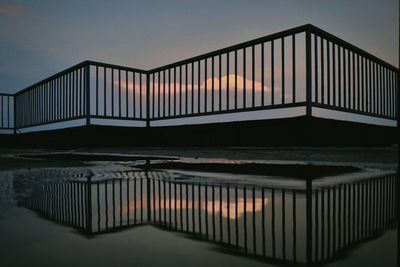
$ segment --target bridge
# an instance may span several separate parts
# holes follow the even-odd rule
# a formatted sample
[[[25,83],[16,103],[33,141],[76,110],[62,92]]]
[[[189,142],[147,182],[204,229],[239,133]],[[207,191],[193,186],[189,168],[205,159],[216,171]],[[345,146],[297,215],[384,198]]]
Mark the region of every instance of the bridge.
[[[384,144],[397,143],[396,133],[399,123],[399,69],[369,53],[337,37],[312,25],[308,24],[149,70],[145,70],[91,61],[84,61],[34,84],[14,94],[0,94],[0,124],[1,142],[14,145],[54,144],[116,144],[165,145],[172,144],[196,145],[325,144]]]

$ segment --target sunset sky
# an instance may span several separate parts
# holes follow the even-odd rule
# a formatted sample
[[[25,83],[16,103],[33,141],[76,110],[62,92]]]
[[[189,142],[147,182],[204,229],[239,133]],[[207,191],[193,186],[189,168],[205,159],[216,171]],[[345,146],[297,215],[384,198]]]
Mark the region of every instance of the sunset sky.
[[[348,41],[398,67],[398,0],[313,1],[309,0],[299,1],[225,1],[221,0],[211,1],[75,1],[14,1],[0,0],[0,92],[15,92],[33,83],[72,65],[88,59],[139,68],[148,69],[259,37],[307,23],[311,23]]]

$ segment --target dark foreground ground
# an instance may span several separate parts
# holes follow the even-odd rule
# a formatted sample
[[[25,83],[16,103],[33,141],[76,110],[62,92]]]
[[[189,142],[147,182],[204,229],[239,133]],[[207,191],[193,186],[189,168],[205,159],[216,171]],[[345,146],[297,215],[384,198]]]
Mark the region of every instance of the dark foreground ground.
[[[17,130],[18,135],[10,136],[0,135],[0,145],[14,147],[38,147],[61,148],[94,147],[155,147],[185,147],[192,146],[201,147],[220,146],[224,147],[235,146],[243,147],[247,146],[256,147],[262,146],[271,147],[298,146],[316,146],[322,147],[333,146],[337,147],[372,146],[389,146],[398,142],[398,129],[393,127],[313,117],[300,116],[291,118],[248,121],[173,126],[151,127],[126,127],[93,125],[46,131],[46,126],[28,133]]]

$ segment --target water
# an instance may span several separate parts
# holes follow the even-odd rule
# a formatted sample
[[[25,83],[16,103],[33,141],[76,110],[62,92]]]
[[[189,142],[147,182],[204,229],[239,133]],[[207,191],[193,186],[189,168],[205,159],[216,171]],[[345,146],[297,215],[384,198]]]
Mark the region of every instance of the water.
[[[313,180],[284,177],[158,169],[152,168],[151,162],[139,161],[129,163],[95,162],[95,166],[85,167],[44,168],[0,172],[0,259],[3,266],[111,266],[148,266],[173,265],[202,266],[206,265],[233,266],[252,266],[303,265],[310,263],[339,266],[353,266],[358,263],[371,266],[378,263],[382,266],[396,266],[395,173],[391,172],[363,171],[318,177]],[[376,262],[375,254],[382,258]]]

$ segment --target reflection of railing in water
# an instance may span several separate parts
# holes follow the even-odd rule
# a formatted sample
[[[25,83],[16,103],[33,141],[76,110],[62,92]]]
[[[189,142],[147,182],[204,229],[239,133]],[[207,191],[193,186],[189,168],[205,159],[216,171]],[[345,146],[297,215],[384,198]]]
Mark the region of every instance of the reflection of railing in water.
[[[396,221],[396,175],[390,175],[371,179],[358,181],[354,183],[342,184],[315,189],[313,203],[313,238],[314,242],[313,251],[313,260],[316,262],[329,260],[337,256],[338,253],[348,248],[377,235],[385,230],[389,226]]]
[[[123,173],[122,178],[94,181],[89,178],[85,181],[70,181],[64,180],[57,183],[45,183],[37,185],[30,196],[25,199],[24,205],[53,220],[70,225],[89,235],[113,231],[147,223],[166,229],[188,233],[199,239],[216,243],[241,254],[282,263],[296,263],[324,262],[340,256],[342,252],[364,241],[377,236],[396,221],[395,192],[396,175],[392,175],[348,183],[317,187],[312,190],[264,187],[255,185],[206,183],[202,181],[175,180],[168,173],[160,171],[132,171]],[[311,233],[307,232],[308,200],[311,199]],[[307,256],[311,254],[311,262]]]
[[[87,228],[88,214],[87,196],[88,188],[88,184],[83,181],[61,181],[59,182],[44,182],[36,185],[33,190],[31,195],[25,199],[24,204],[28,208],[33,209],[52,220],[68,224],[78,229],[83,230]]]
[[[155,224],[174,230],[190,233],[201,239],[219,243],[238,250],[246,254],[293,262],[305,260],[305,227],[304,217],[302,215],[305,203],[304,190],[264,188],[257,186],[229,185],[180,182],[162,179],[151,179],[151,190],[152,196],[151,207],[153,211],[152,220]]]
[[[68,224],[87,234],[95,234],[108,231],[113,231],[122,228],[145,223],[146,221],[146,184],[142,181],[146,178],[138,173],[137,177],[131,178],[120,178],[97,181],[83,181],[69,180],[52,183],[45,183],[37,185],[30,197],[26,198],[24,202],[26,207],[36,210],[45,216],[51,219],[59,222]]]
[[[93,182],[92,189],[93,198],[91,203],[93,212],[92,229],[92,233],[98,233],[124,227],[146,223],[147,221],[147,204],[146,200],[147,194],[147,188],[146,179],[143,173],[139,173],[133,178],[120,178],[102,181]]]

